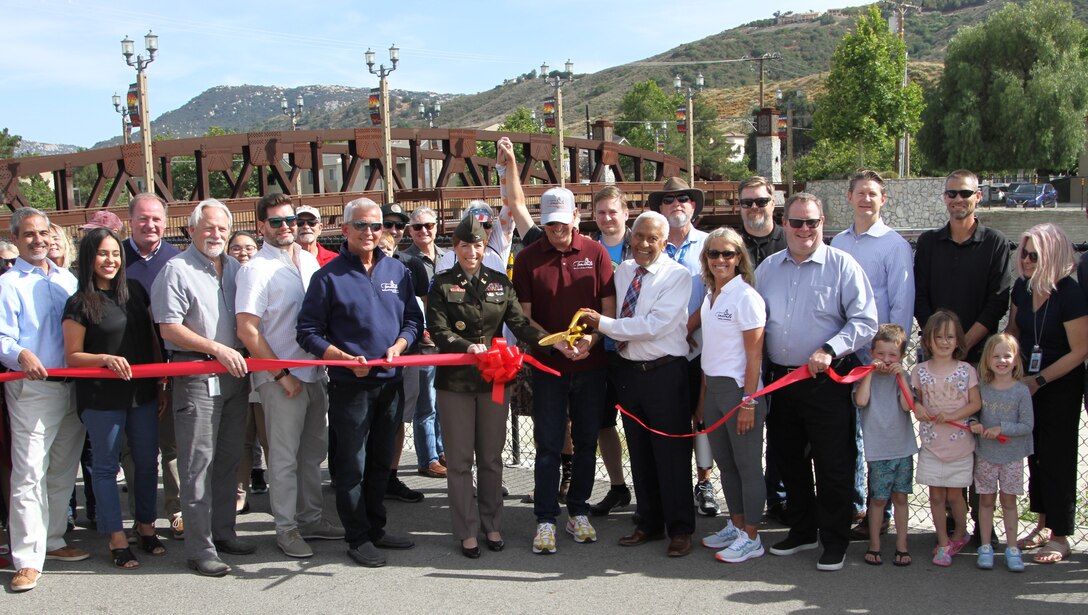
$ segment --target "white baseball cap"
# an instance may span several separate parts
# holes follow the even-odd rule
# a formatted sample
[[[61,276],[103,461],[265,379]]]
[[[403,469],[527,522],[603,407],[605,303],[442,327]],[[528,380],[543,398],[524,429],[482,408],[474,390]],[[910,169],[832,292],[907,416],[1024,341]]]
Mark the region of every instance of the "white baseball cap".
[[[543,193],[540,200],[541,218],[541,224],[556,222],[571,224],[574,219],[575,205],[573,193],[568,189],[561,187],[554,187]]]

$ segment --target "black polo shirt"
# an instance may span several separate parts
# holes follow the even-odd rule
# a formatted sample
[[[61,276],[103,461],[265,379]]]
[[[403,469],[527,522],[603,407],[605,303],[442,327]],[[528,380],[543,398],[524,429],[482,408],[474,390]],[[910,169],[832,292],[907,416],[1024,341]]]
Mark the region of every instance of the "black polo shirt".
[[[1013,277],[1010,259],[1011,246],[1003,234],[976,221],[975,231],[967,241],[959,244],[952,240],[949,225],[922,233],[917,242],[914,265],[916,290],[915,315],[920,327],[924,326],[930,316],[938,309],[947,309],[958,315],[965,333],[977,321],[991,333],[997,332],[999,322],[1008,310]],[[981,350],[981,342],[969,356],[972,361]]]
[[[759,237],[750,235],[742,224],[738,230],[745,243],[754,270],[767,256],[788,248],[783,228],[778,224],[774,224],[770,235]]]

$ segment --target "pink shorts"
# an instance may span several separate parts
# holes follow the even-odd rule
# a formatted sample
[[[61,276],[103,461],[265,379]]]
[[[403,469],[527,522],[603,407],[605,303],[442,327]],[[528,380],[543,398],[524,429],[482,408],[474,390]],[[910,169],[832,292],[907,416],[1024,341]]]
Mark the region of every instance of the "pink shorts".
[[[980,494],[994,494],[998,492],[999,488],[1002,493],[1013,495],[1024,495],[1024,460],[1019,460],[1004,464],[995,464],[977,456],[975,466],[974,479],[975,491]]]

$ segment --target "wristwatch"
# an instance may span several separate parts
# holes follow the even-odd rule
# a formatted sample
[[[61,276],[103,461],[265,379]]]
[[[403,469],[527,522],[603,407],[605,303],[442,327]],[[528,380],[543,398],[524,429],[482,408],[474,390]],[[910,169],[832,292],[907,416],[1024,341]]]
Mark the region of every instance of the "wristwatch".
[[[821,350],[822,350],[828,354],[834,359],[835,355],[834,349],[832,348],[830,344],[826,343],[821,346]]]
[[[285,368],[284,368],[274,377],[274,381],[278,381],[290,374],[289,370]]]
[[[1047,384],[1047,380],[1046,379],[1042,374],[1039,374],[1035,376],[1035,381],[1038,386],[1041,387]]]

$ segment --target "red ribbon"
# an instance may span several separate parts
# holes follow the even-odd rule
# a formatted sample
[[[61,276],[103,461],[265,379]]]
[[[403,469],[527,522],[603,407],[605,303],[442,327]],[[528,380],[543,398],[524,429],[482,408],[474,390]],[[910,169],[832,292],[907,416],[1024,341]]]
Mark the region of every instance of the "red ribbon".
[[[558,372],[541,364],[531,357],[521,352],[520,348],[509,346],[504,338],[495,338],[488,352],[476,354],[460,353],[398,356],[389,361],[383,358],[368,361],[368,366],[378,368],[416,366],[442,366],[477,365],[485,381],[493,383],[492,400],[501,405],[504,395],[504,385],[514,379],[524,362],[559,377]],[[143,364],[131,365],[132,378],[155,378],[227,373],[227,369],[218,360]],[[354,368],[360,365],[357,361],[345,360],[293,360],[249,358],[245,360],[249,371],[277,371],[287,368],[322,366]],[[56,368],[47,370],[48,376],[67,378],[97,378],[120,379],[116,373],[104,367],[84,368]],[[0,383],[26,378],[24,372],[12,371],[0,374]]]
[[[688,438],[712,432],[720,427],[726,422],[744,405],[743,401],[730,410],[721,418],[710,426],[696,432],[681,434],[672,434],[660,431],[648,426],[639,418],[617,404],[616,409],[650,432],[660,436],[675,438]],[[753,400],[789,385],[813,377],[806,364],[798,368],[752,394],[749,399]],[[873,365],[856,367],[844,376],[840,376],[833,369],[829,368],[826,373],[830,379],[839,384],[851,384],[860,380],[875,369]],[[914,410],[913,396],[898,373],[896,379],[910,408]],[[969,431],[968,427],[960,423],[948,421],[947,424]],[[999,435],[997,439],[1002,445],[1009,439],[1005,436]]]

